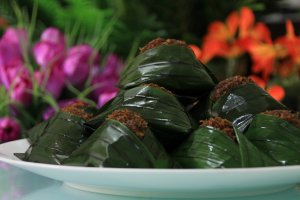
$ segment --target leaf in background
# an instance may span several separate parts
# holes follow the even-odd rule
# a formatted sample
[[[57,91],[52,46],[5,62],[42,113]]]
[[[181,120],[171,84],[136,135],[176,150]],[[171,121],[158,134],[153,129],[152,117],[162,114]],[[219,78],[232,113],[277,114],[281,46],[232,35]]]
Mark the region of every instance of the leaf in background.
[[[9,97],[4,86],[0,86],[0,117],[9,115]]]
[[[226,168],[241,167],[240,154],[238,144],[235,142],[224,133],[214,128],[210,127],[200,127],[192,133],[180,146],[173,154],[173,158],[181,164],[183,168]]]
[[[244,134],[259,150],[263,152],[277,162],[282,165],[293,165],[300,164],[300,129],[294,126],[286,121],[276,117],[269,115],[258,114],[254,118],[249,127]]]

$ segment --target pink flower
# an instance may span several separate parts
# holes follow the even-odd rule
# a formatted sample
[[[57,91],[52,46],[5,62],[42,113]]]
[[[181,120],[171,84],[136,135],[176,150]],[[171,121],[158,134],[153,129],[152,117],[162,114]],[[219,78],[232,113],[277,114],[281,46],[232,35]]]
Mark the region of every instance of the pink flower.
[[[95,52],[93,48],[88,45],[84,45],[80,45],[72,47],[67,54],[67,58],[65,60],[63,64],[63,70],[71,84],[75,85],[79,85],[83,83],[87,78],[91,70],[92,72],[94,67],[95,68],[99,67],[98,62],[99,64],[99,54]]]
[[[9,89],[13,83],[15,79],[23,74],[24,75],[29,76],[29,72],[27,68],[21,64],[14,63],[16,64],[14,65],[3,65],[0,69],[0,77],[2,81],[2,83],[6,88],[8,91]]]
[[[5,42],[17,44],[20,48],[20,50],[22,46],[27,47],[28,45],[28,36],[27,32],[23,29],[13,28],[7,28],[5,32],[3,36],[2,35],[2,40],[7,41]]]
[[[9,43],[2,39],[0,42],[0,68],[5,65],[19,65],[23,63],[23,59],[22,55],[21,50],[17,44],[13,43]]]
[[[26,106],[30,104],[31,103],[32,95],[32,89],[33,87],[32,82],[29,76],[26,76],[26,74],[22,74],[22,75],[16,77],[12,85],[12,90],[10,94],[11,99]]]
[[[56,44],[64,44],[65,46],[65,40],[64,35],[57,29],[52,27],[48,27],[50,28],[45,29],[41,36],[41,41],[48,42]]]
[[[57,29],[53,28],[48,28],[42,33],[41,37],[41,41],[35,44],[33,48],[33,53],[36,61],[40,66],[44,68],[51,67],[55,65],[61,65],[65,56],[65,52],[66,46],[65,42],[64,37]]]
[[[123,65],[121,61],[116,54],[112,53],[113,54],[109,54],[107,57],[105,65],[103,72],[104,75],[109,77],[113,77],[119,79],[119,75],[122,65]]]
[[[37,81],[42,88],[43,88],[48,92],[56,99],[58,99],[65,85],[65,76],[63,72],[59,66],[55,66],[51,68],[42,69],[39,71],[35,71],[34,76]]]
[[[52,107],[48,107],[43,113],[43,120],[47,120],[52,117],[55,113],[55,111]],[[77,101],[77,99],[65,99],[67,100],[63,100],[58,102],[58,106],[61,108],[71,104]]]
[[[21,133],[21,129],[19,124],[15,119],[8,117],[3,117],[5,118],[0,118],[0,142],[6,142],[18,139],[19,138],[20,138]]]
[[[94,76],[92,83],[94,89],[92,93],[93,98],[98,100],[98,104],[100,107],[115,96],[117,94],[118,90],[116,86],[117,83],[119,79],[119,73],[121,69],[122,65],[123,66],[120,60],[117,56],[116,54],[111,54],[107,56],[107,58],[103,71]]]
[[[103,91],[104,92],[106,88],[109,88],[116,87],[116,86],[118,79],[118,78],[114,76],[110,77],[108,77],[103,74],[99,74],[95,76],[92,82],[92,84],[94,88],[92,95],[95,99],[98,99],[99,95],[101,95]]]
[[[30,104],[32,95],[31,93],[32,89],[32,82],[28,69],[22,65],[14,65],[10,66],[6,65],[0,68],[0,76],[2,83],[5,87],[10,93],[10,98],[13,100],[26,106]]]
[[[33,53],[36,61],[42,68],[48,68],[54,65],[58,65],[62,63],[65,55],[65,46],[61,44],[56,44],[48,42],[45,42],[41,41],[36,44],[33,49]]]
[[[118,92],[118,88],[111,86],[112,87],[107,87],[103,89],[102,93],[98,96],[98,106],[101,107],[110,100],[116,96]]]

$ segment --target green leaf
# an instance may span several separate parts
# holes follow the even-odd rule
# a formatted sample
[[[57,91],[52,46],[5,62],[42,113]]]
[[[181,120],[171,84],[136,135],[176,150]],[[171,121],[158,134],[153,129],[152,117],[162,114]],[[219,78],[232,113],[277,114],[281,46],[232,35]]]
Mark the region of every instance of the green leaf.
[[[107,120],[90,136],[86,142],[81,145],[78,149],[74,151],[70,157],[64,161],[65,165],[85,166],[96,167],[110,167],[133,168],[168,168],[173,167],[174,163],[165,152],[150,131],[147,131],[143,139],[138,138],[134,133],[123,124],[115,120]]]
[[[6,87],[0,86],[0,117],[6,116],[9,115],[9,97],[5,88]]]
[[[276,162],[268,156],[266,155],[262,152],[253,144],[248,140],[238,128],[234,126],[234,129],[239,146],[241,157],[241,161],[242,167],[256,167],[275,166],[279,164]]]
[[[144,118],[151,130],[168,151],[169,151],[175,146],[193,130],[192,120],[191,120],[189,115],[174,95],[160,88],[144,85],[120,92],[115,98],[100,110],[100,114],[86,123],[90,126],[96,129],[101,124],[110,113],[117,109],[129,109],[138,113]]]
[[[81,143],[87,138],[90,133],[86,126],[84,125],[85,121],[81,118],[77,116],[64,112],[60,112],[48,120],[48,123],[44,122],[42,124],[38,124],[37,127],[33,128],[29,131],[30,137],[33,141],[32,145],[26,150],[24,160],[34,162],[54,164],[60,164],[62,160],[68,157],[74,150],[78,148]]]
[[[177,45],[162,45],[149,50],[139,55],[127,66],[125,68],[122,74],[119,82],[119,86],[126,89],[134,87],[144,83],[154,83],[166,88],[179,96],[191,96],[195,97],[201,96],[202,92],[209,91],[214,87],[215,83],[214,79],[208,70],[204,65],[197,61],[192,51],[187,46]]]
[[[185,168],[220,168],[227,167],[225,168],[236,167],[241,167],[240,154],[238,144],[235,142],[224,133],[214,128],[210,127],[200,127],[192,133],[180,146],[173,154],[173,158],[181,164]]]
[[[235,88],[228,92],[215,102],[211,104],[210,112],[212,116],[219,116],[223,118],[227,119],[239,127],[237,128],[243,127],[241,130],[247,126],[251,120],[254,114],[257,114],[267,110],[282,109],[288,109],[284,105],[277,101],[273,98],[264,90],[255,84],[251,83],[246,83]]]
[[[274,116],[268,115],[258,114],[254,118],[249,127],[244,134],[259,150],[263,152],[277,162],[282,165],[293,165],[300,164],[300,129],[294,126],[286,121],[281,119]]]

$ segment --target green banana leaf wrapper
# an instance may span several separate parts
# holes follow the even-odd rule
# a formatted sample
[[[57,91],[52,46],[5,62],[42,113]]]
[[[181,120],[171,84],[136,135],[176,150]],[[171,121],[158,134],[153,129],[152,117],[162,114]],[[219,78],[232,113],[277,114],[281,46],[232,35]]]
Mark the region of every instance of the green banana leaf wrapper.
[[[204,92],[212,90],[216,83],[216,79],[206,66],[198,61],[195,57],[191,49],[186,46],[173,44],[175,45],[163,45],[150,49],[139,55],[128,65],[125,68],[121,76],[118,84],[120,88],[125,89],[131,88],[146,83],[154,83],[166,88],[176,94],[183,103],[188,104],[190,103]]]
[[[195,123],[175,96],[168,92],[158,88],[147,85],[143,85],[125,91],[121,91],[108,106],[105,107],[100,114],[87,122],[87,125],[96,128],[103,122],[110,113],[117,109],[129,109],[138,113],[144,118],[152,132],[163,145],[169,153],[174,147],[191,133],[194,128]]]
[[[25,133],[27,139],[30,143],[31,144],[37,141],[40,136],[45,133],[44,131],[49,124],[50,121],[51,123],[51,120],[45,120],[47,121],[43,121],[37,124],[27,131]]]
[[[183,168],[229,168],[252,167],[258,167],[273,166],[278,165],[278,163],[261,151],[245,137],[239,129],[234,128],[237,142],[219,130],[209,126],[204,127],[200,127],[192,133],[188,139],[174,152],[173,157]]]
[[[25,161],[53,164],[61,164],[61,161],[65,159],[87,139],[91,132],[88,127],[84,125],[85,120],[80,117],[71,114],[66,112],[59,112],[48,120],[37,126],[39,127],[31,129],[32,143],[28,149],[24,154],[16,154],[17,156]]]
[[[175,160],[184,168],[232,168],[241,166],[241,162],[239,149],[238,144],[222,132],[219,130],[212,127],[206,126],[208,127],[200,127],[191,134],[178,149],[174,151],[172,155]]]
[[[259,150],[263,152],[274,160],[280,165],[300,165],[300,129],[296,127],[288,122],[282,119],[269,115],[259,114],[255,116],[250,125],[244,134]]]
[[[276,166],[279,164],[269,156],[262,151],[257,148],[238,128],[234,126],[234,129],[238,144],[239,144],[239,148],[241,157],[241,167],[261,167],[272,166]]]
[[[177,168],[180,166],[173,161],[153,135],[149,129],[146,132],[144,138],[139,138],[129,129],[122,123],[118,121],[109,119],[105,121],[101,126],[97,128],[93,134],[89,137],[85,143],[81,145],[78,149],[74,151],[70,157],[64,161],[64,165],[98,167],[136,168]]]
[[[255,84],[253,83],[246,83],[235,88],[231,90],[220,98],[215,102],[211,102],[209,112],[211,116],[218,116],[226,119],[230,121],[242,131],[248,126],[252,119],[254,115],[268,110],[287,109],[287,107],[274,99],[264,90]]]

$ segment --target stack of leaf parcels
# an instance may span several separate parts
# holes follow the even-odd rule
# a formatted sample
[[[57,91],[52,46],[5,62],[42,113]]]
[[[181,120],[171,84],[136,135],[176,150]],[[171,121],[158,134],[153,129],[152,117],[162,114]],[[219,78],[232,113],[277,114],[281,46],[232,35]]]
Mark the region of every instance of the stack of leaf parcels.
[[[28,150],[23,154],[16,154],[17,156],[26,161],[46,163],[53,164],[60,164],[65,159],[86,140],[92,131],[90,128],[85,125],[85,122],[96,114],[98,112],[95,108],[88,106],[82,102],[76,102],[71,105],[66,107],[52,117],[48,120],[38,124],[28,131],[28,136],[31,144]]]
[[[90,118],[84,119],[77,115],[71,115],[61,112],[31,129],[30,140],[32,144],[25,154],[18,156],[27,161],[78,166],[101,167],[138,168],[226,168],[255,167],[300,164],[300,123],[299,114],[291,111],[246,77],[239,76],[231,77],[218,83],[212,73],[201,63],[196,59],[192,51],[184,42],[172,39],[162,39],[158,38],[150,42],[142,48],[140,54],[125,67],[119,82],[120,91],[117,96],[107,103]]]

